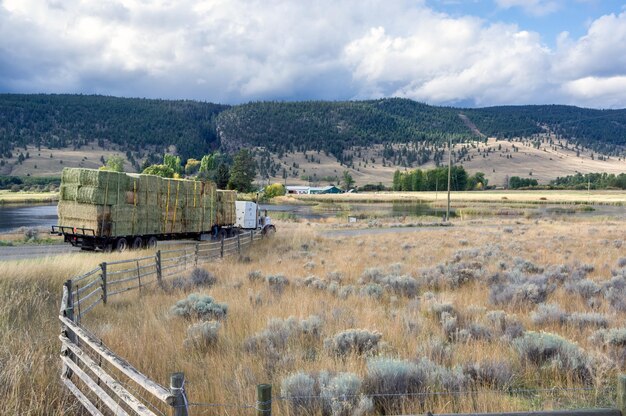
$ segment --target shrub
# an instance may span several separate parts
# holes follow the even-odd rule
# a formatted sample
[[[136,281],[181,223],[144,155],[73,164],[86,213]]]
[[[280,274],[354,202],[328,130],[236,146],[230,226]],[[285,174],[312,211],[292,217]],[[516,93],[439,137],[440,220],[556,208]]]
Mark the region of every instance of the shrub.
[[[585,279],[568,282],[565,285],[565,290],[571,293],[579,294],[583,299],[589,299],[594,296],[600,292],[600,286],[593,281],[585,278]]]
[[[476,384],[492,388],[501,389],[505,388],[511,385],[514,375],[511,364],[507,361],[484,361],[480,362],[468,363],[463,366],[463,373]]]
[[[606,317],[602,314],[598,313],[590,313],[582,312],[584,313],[575,312],[569,318],[567,322],[582,329],[589,327],[597,327],[604,328],[608,327],[608,321]]]
[[[390,267],[392,274],[386,276],[379,268],[367,268],[362,274],[359,282],[364,284],[369,283],[368,287],[373,284],[377,284],[395,294],[400,296],[413,297],[417,295],[418,291],[418,282],[413,278],[409,276],[397,276],[403,266],[399,264],[395,264]]]
[[[332,337],[324,340],[324,348],[331,354],[340,357],[344,357],[352,353],[360,355],[374,354],[378,352],[379,342],[382,338],[382,334],[362,329],[350,329],[337,333]]]
[[[254,270],[256,271],[250,271],[248,274],[248,279],[252,282],[258,281],[263,279],[264,278],[262,272],[258,270]]]
[[[464,328],[457,332],[457,340],[465,342],[473,340],[482,340],[489,341],[493,338],[493,334],[491,330],[487,327],[478,323],[472,323]]]
[[[270,320],[265,330],[249,338],[245,341],[244,346],[247,351],[256,353],[264,351],[273,350],[281,351],[285,349],[289,341],[298,337],[306,336],[313,341],[318,341],[321,335],[322,321],[317,315],[311,315],[306,319],[299,321],[294,317],[290,317],[284,320],[275,318]]]
[[[524,328],[520,321],[513,317],[508,316],[504,311],[489,311],[486,315],[487,320],[491,323],[493,327],[499,331],[505,339],[510,340],[517,338],[523,335],[524,331]]]
[[[361,379],[357,375],[350,373],[340,373],[332,376],[325,372],[322,372],[319,377],[320,392],[322,403],[322,414],[334,416],[352,416],[365,414],[373,409],[373,403],[371,399],[359,394],[362,383]]]
[[[213,285],[217,282],[217,278],[211,273],[204,269],[194,268],[190,275],[190,280],[192,285],[197,287],[202,286],[209,286],[209,287]]]
[[[476,281],[483,277],[484,271],[480,262],[475,261],[470,263],[464,262],[458,262],[450,264],[440,264],[430,269],[422,270],[422,279],[425,285],[434,290],[440,290],[444,288],[457,288],[471,282]]]
[[[620,257],[617,262],[618,267],[622,268],[626,268],[626,257]]]
[[[401,413],[402,407],[403,395],[425,392],[432,389],[443,389],[451,391],[461,390],[465,384],[466,380],[460,368],[456,368],[449,370],[436,364],[424,357],[415,363],[391,358],[370,358],[367,362],[367,373],[364,383],[364,389],[366,393],[373,396],[374,403],[377,411],[386,414]]]
[[[549,333],[541,333],[528,331],[521,337],[513,341],[513,344],[523,359],[535,365],[539,366],[550,365],[565,373],[571,373],[577,377],[582,381],[591,382],[591,369],[590,360],[581,348],[569,341],[557,335]]]
[[[270,275],[265,278],[271,292],[277,295],[281,295],[288,284],[289,286],[289,280],[285,277],[281,275]]]
[[[555,290],[556,286],[548,284],[548,279],[542,276],[532,278],[521,276],[514,272],[504,274],[504,278],[498,273],[493,279],[496,283],[491,287],[489,299],[491,303],[498,305],[504,304],[511,305],[516,305],[522,303],[529,303],[533,304],[543,303],[546,299],[549,293]]]
[[[608,330],[604,329],[599,330],[595,332],[590,338],[595,342],[604,344],[612,346],[622,347],[626,347],[626,328],[613,328]]]
[[[24,232],[24,236],[25,240],[29,241],[33,241],[38,239],[39,235],[39,230],[36,228],[27,228]]]
[[[315,384],[315,379],[309,375],[303,372],[299,372],[288,376],[281,381],[281,395],[285,397],[289,402],[289,406],[294,414],[313,414],[317,409],[317,401],[314,396],[316,396]]]
[[[216,344],[218,340],[218,332],[221,326],[220,322],[212,321],[204,321],[189,326],[187,330],[187,336],[184,342],[185,347],[202,350],[206,350],[207,348]]]
[[[370,297],[376,299],[381,299],[383,294],[383,290],[382,286],[376,283],[370,283],[360,289],[360,295],[364,297]]]
[[[518,257],[514,259],[514,268],[524,273],[534,274],[543,273],[544,269],[527,260]]]
[[[535,325],[565,324],[570,316],[560,308],[557,304],[540,304],[534,312],[531,313],[531,319]]]
[[[328,285],[322,280],[315,276],[308,276],[308,277],[304,279],[303,284],[307,287],[311,287],[320,290],[326,290]]]
[[[222,319],[226,317],[228,306],[225,304],[220,304],[215,302],[213,298],[207,295],[196,293],[192,293],[185,299],[178,301],[171,310],[174,315],[190,318],[195,317],[199,319]]]

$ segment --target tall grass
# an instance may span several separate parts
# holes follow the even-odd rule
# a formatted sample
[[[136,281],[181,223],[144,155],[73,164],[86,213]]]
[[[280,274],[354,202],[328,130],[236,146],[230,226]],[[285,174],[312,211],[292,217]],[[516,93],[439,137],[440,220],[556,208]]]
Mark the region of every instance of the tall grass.
[[[172,371],[184,371],[189,384],[187,391],[192,402],[254,404],[256,383],[272,383],[275,396],[281,395],[281,385],[290,386],[298,379],[326,400],[337,391],[357,391],[366,396],[385,383],[385,363],[405,369],[412,391],[450,391],[447,395],[392,401],[317,403],[314,413],[333,404],[343,411],[349,406],[390,406],[404,412],[482,412],[607,405],[579,392],[538,401],[538,395],[509,393],[510,389],[601,387],[612,384],[626,363],[618,360],[621,345],[602,341],[613,338],[597,333],[599,327],[590,319],[538,319],[547,310],[532,302],[521,301],[495,304],[490,299],[491,286],[517,282],[509,290],[521,290],[539,279],[547,279],[545,303],[557,306],[569,317],[592,312],[603,316],[601,331],[621,328],[626,314],[609,294],[608,281],[619,274],[626,226],[623,222],[577,220],[576,224],[549,220],[523,220],[492,226],[438,228],[407,234],[325,239],[321,224],[281,223],[277,234],[243,255],[218,261],[204,267],[218,280],[209,287],[187,285],[129,293],[110,299],[108,304],[96,307],[82,322],[102,338],[106,345],[159,383],[166,384]],[[0,309],[1,349],[0,392],[11,414],[71,414],[78,408],[58,384],[58,304],[63,280],[114,256],[82,255],[0,264],[0,293],[5,300]],[[544,331],[558,335],[564,352],[576,351],[566,365],[583,360],[591,372],[568,372],[549,361],[532,361],[533,334]],[[204,294],[227,307],[227,314],[216,323],[203,324],[200,315],[179,316],[171,308],[192,293]],[[340,334],[375,334],[376,348],[359,346],[358,338]],[[305,414],[282,400],[273,407],[280,414]],[[585,278],[598,283],[593,297],[578,287],[593,285],[568,284]],[[381,296],[373,297],[361,288],[378,285]],[[279,291],[274,287],[281,274],[288,281]],[[453,394],[452,388],[475,392],[468,395]],[[229,409],[229,414],[246,414],[244,410]],[[206,336],[206,342],[196,342],[198,336]],[[374,357],[382,360],[372,369]]]

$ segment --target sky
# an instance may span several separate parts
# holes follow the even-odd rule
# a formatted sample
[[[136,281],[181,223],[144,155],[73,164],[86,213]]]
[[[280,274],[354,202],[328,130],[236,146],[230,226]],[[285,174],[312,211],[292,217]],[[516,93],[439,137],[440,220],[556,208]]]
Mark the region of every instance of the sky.
[[[169,99],[189,99],[229,104],[266,100],[348,100],[401,97],[436,105],[476,107],[529,104],[565,104],[596,108],[626,108],[626,0],[174,0],[0,0],[0,93],[73,93]]]

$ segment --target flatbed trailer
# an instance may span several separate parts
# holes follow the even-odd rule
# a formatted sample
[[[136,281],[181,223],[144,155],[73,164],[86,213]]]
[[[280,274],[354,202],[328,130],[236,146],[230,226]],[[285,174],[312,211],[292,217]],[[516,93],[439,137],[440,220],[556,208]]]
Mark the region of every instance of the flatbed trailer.
[[[271,235],[277,230],[267,215],[261,217],[256,211],[256,218],[252,219],[257,227],[250,227],[249,219],[237,217],[237,224],[230,226],[215,226],[210,230],[202,232],[169,233],[113,236],[97,235],[96,230],[89,228],[56,225],[52,227],[51,234],[63,236],[65,242],[86,251],[93,251],[97,250],[108,251],[116,250],[120,252],[130,249],[134,250],[146,248],[155,248],[159,241],[190,239],[203,241],[210,240],[218,240],[254,230],[259,231],[264,235]],[[249,226],[245,228],[239,224]]]

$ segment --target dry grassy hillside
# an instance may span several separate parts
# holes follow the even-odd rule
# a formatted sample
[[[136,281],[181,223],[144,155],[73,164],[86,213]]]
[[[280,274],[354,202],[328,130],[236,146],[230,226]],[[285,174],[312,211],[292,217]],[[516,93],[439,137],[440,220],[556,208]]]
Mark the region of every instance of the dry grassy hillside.
[[[95,142],[91,145],[85,146],[80,149],[75,150],[71,148],[59,149],[50,149],[43,147],[39,149],[34,146],[27,146],[27,148],[18,148],[13,150],[13,158],[5,161],[5,165],[0,168],[0,174],[16,176],[60,176],[61,172],[64,167],[80,167],[96,169],[102,166],[101,157],[105,159],[113,155],[125,158],[125,170],[128,172],[133,172],[133,168],[126,158],[124,152],[99,147]],[[17,157],[20,153],[24,154],[28,153],[30,157],[24,160],[21,164],[17,162]]]
[[[538,149],[529,144],[490,139],[485,143],[474,143],[467,155],[471,160],[463,160],[453,163],[462,165],[471,173],[479,171],[484,172],[490,184],[502,187],[507,176],[531,177],[538,180],[540,184],[545,184],[556,177],[582,173],[604,172],[617,174],[626,172],[626,160],[614,158],[607,160],[598,160],[597,153],[592,160],[592,151],[581,149],[578,157],[576,150],[557,147],[556,151],[549,145],[543,142]],[[404,170],[402,166],[390,165],[382,166],[382,146],[375,146],[369,149],[359,149],[362,158],[354,158],[354,170],[343,166],[332,156],[327,156],[323,153],[311,152],[303,153],[299,152],[288,154],[280,159],[274,154],[274,160],[282,166],[276,177],[270,178],[270,182],[284,182],[282,176],[282,167],[288,171],[287,184],[308,184],[308,180],[301,180],[302,176],[315,176],[322,185],[329,182],[320,179],[327,177],[336,177],[340,179],[344,170],[349,170],[358,185],[383,183],[385,185],[391,185],[394,173],[397,169]],[[428,169],[436,167],[432,160],[425,164],[407,169]],[[454,148],[457,153],[464,144],[456,144]],[[316,162],[306,161],[312,154]],[[447,152],[443,164],[447,166]],[[519,150],[514,150],[513,145]]]
[[[556,151],[544,142],[537,149],[528,143],[501,141],[491,138],[486,143],[473,143],[465,159],[454,163],[460,164],[471,173],[479,171],[484,172],[491,185],[502,186],[507,176],[533,177],[542,185],[557,177],[581,173],[607,172],[617,174],[626,172],[626,160],[614,158],[607,160],[600,160],[592,151],[581,149],[578,156],[576,150],[558,147]],[[397,169],[404,170],[405,167],[394,165],[387,161],[384,167],[382,161],[382,146],[377,145],[367,149],[354,149],[353,154],[361,153],[361,158],[354,157],[354,169],[340,164],[334,156],[310,151],[306,153],[298,152],[285,154],[280,158],[274,153],[271,158],[280,166],[275,177],[267,178],[256,177],[261,184],[269,182],[286,182],[281,173],[284,167],[288,174],[287,184],[310,184],[309,180],[302,177],[315,177],[312,183],[321,185],[339,182],[345,170],[349,170],[358,186],[381,183],[388,186],[392,183],[393,174]],[[52,149],[31,147],[14,149],[14,157],[6,162],[0,169],[0,174],[20,176],[59,176],[63,167],[74,167],[97,168],[102,165],[101,157],[107,158],[112,155],[125,156],[122,152],[100,148],[94,143],[79,149]],[[20,152],[24,154],[29,153],[30,157],[21,163],[17,163],[17,156]],[[410,168],[429,169],[435,167],[433,160],[423,165]],[[132,172],[134,167],[126,160],[126,171]],[[455,145],[457,153],[463,145]],[[447,164],[447,153],[442,164]],[[311,155],[315,161],[310,162]]]

